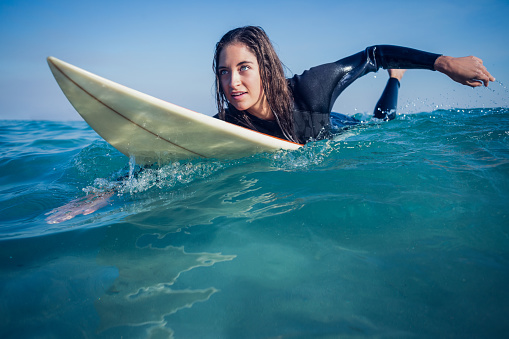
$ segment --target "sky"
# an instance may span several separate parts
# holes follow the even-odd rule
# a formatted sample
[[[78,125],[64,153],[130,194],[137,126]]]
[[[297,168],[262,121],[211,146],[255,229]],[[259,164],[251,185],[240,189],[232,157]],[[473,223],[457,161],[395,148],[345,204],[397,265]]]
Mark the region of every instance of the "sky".
[[[311,67],[343,58],[376,44],[400,45],[451,56],[479,56],[497,81],[488,88],[472,89],[453,82],[441,73],[422,70],[409,70],[401,82],[399,112],[431,111],[438,108],[509,107],[509,44],[509,24],[505,23],[509,15],[509,0],[433,0],[423,1],[403,0],[245,1],[150,1],[102,1],[0,0],[0,120],[82,120],[60,90],[46,63],[46,57],[53,56],[98,75],[172,103],[209,115],[216,114],[213,89],[212,58],[216,42],[229,30],[240,26],[255,25],[263,27],[273,42],[277,52],[288,70],[287,75],[299,74]],[[386,71],[380,70],[358,80],[341,95],[333,111],[349,114],[371,112],[388,78]]]

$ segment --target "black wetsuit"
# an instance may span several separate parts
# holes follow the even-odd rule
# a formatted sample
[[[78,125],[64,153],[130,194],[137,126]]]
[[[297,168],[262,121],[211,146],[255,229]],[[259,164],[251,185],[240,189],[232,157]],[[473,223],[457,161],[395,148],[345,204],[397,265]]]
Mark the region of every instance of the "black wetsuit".
[[[314,67],[301,74],[288,79],[288,84],[292,92],[294,103],[293,115],[295,132],[301,143],[328,137],[330,132],[330,120],[331,110],[338,96],[354,81],[365,74],[376,71],[381,68],[388,69],[423,69],[434,70],[434,62],[440,55],[403,47],[384,45],[378,45],[367,48],[363,51],[335,62]],[[246,112],[252,127],[240,118],[243,114],[235,109],[232,105],[228,105],[225,116],[225,121],[251,128],[263,133],[286,139],[276,121],[269,121],[258,118]],[[395,113],[399,83],[397,79],[390,79],[375,110],[375,117],[386,119],[392,119]],[[354,123],[355,119],[345,116],[346,121]]]

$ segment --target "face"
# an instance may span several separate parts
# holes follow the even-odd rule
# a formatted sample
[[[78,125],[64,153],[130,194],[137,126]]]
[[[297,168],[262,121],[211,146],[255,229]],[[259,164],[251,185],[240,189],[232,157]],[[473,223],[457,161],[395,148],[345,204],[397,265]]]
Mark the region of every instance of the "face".
[[[270,110],[263,91],[259,68],[256,56],[243,44],[231,44],[223,48],[219,56],[218,71],[221,87],[228,101],[239,111],[247,111],[251,114],[263,119],[271,119],[272,114]]]

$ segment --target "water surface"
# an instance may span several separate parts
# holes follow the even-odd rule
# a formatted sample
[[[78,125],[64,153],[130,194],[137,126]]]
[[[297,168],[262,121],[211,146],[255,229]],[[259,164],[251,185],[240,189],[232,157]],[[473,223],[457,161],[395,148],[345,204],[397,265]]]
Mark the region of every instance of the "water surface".
[[[493,109],[445,110],[400,116],[390,123],[370,122],[339,132],[335,139],[311,143],[297,151],[262,154],[231,161],[197,160],[170,164],[134,173],[128,159],[107,144],[83,122],[0,122],[0,338],[126,338],[213,338],[504,337],[509,330],[506,319],[509,312],[509,109]],[[115,190],[107,204],[96,212],[58,223],[47,224],[47,213],[73,200]]]

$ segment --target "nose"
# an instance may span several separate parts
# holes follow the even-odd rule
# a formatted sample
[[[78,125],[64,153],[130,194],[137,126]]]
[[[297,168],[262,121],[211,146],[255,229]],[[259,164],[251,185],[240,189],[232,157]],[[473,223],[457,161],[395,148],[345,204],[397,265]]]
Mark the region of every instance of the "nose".
[[[237,72],[235,71],[231,73],[229,84],[231,88],[234,88],[240,84],[240,74]]]

